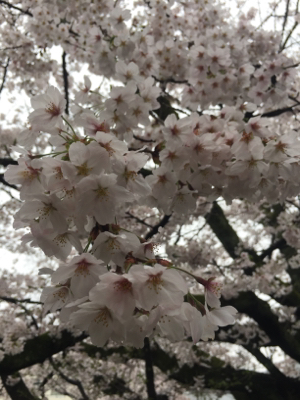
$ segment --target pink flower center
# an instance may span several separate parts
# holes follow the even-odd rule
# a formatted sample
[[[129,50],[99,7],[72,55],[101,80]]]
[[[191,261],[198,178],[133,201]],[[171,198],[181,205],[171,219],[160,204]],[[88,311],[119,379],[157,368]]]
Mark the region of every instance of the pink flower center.
[[[66,297],[68,296],[68,292],[69,292],[67,287],[65,286],[64,286],[60,288],[60,289],[53,293],[53,296],[55,300],[60,300],[64,302],[66,301]]]
[[[132,283],[128,280],[125,278],[123,278],[118,281],[114,283],[114,288],[116,291],[125,292],[131,292],[132,290]]]
[[[94,319],[94,322],[98,324],[100,323],[105,327],[107,328],[109,325],[109,320],[111,319],[111,315],[106,306],[105,308],[101,309],[97,315]]]
[[[54,117],[59,116],[61,113],[60,109],[52,102],[50,102],[48,106],[45,110],[46,112],[50,114]]]
[[[96,189],[97,199],[102,200],[106,200],[107,202],[108,198],[108,194],[107,192],[108,192],[107,188],[102,188],[104,187],[99,186],[97,190]]]
[[[87,163],[88,162],[86,162],[79,166],[76,166],[78,173],[78,175],[87,176],[89,175],[92,170],[92,168],[88,168]]]
[[[78,265],[75,271],[75,275],[77,276],[81,276],[86,277],[89,275],[90,275],[89,266],[90,265],[84,258],[80,263],[76,264]]]
[[[154,289],[157,294],[160,289],[161,291],[161,287],[163,283],[162,276],[162,272],[160,272],[154,275],[154,274],[149,275],[147,282],[149,290],[150,289]]]
[[[215,281],[208,281],[208,284],[206,285],[206,289],[210,291],[218,297],[220,296],[222,287],[222,284]]]

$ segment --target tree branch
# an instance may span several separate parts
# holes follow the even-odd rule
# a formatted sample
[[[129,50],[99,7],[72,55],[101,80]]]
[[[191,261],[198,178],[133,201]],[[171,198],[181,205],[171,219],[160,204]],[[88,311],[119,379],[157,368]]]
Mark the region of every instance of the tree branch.
[[[263,354],[258,347],[254,347],[250,345],[243,345],[243,347],[255,357],[270,373],[275,378],[283,379],[287,377],[273,364],[273,363],[270,359],[263,355]]]
[[[16,372],[11,378],[7,375],[3,374],[1,377],[2,382],[5,389],[12,400],[39,400],[39,398],[33,395],[29,390],[24,382],[20,373]],[[12,385],[8,380],[8,379],[12,379],[16,379],[16,383]]]
[[[0,165],[1,165],[5,167],[9,165],[18,165],[18,161],[15,160],[10,158],[0,158]]]
[[[4,174],[1,173],[0,176],[0,182],[6,186],[7,186],[16,190],[18,190],[20,189],[16,186],[7,182],[4,178]]]
[[[43,334],[32,339],[28,339],[24,347],[23,351],[15,355],[6,355],[0,363],[0,374],[12,374],[20,370],[34,365],[40,363],[42,363],[51,356],[64,350],[68,347],[73,346],[88,336],[82,333],[80,336],[75,336],[67,330],[63,330],[56,337],[52,336],[48,333]]]
[[[64,89],[66,102],[65,111],[66,114],[69,115],[69,91],[68,74],[66,62],[66,54],[64,50],[62,57],[63,76],[64,84]]]
[[[37,301],[33,301],[29,299],[17,299],[9,297],[4,296],[0,296],[0,300],[1,300],[12,303],[16,304],[23,303],[32,304],[41,305],[44,303]]]
[[[292,34],[298,25],[298,22],[296,21],[293,26],[286,38],[284,42],[280,48],[279,53],[283,51],[284,50],[286,45]]]
[[[283,23],[281,36],[283,37],[285,29],[286,24],[287,22],[289,10],[289,6],[290,0],[287,0],[286,5],[285,15],[284,16]]]
[[[286,107],[284,108],[271,111],[261,114],[261,117],[264,118],[269,118],[278,116],[284,113],[289,112],[293,113],[295,112],[293,108],[298,106],[298,104],[295,104],[290,107]]]
[[[241,369],[237,370],[230,366],[219,365],[215,362],[208,366],[202,363],[192,365],[184,364],[177,372],[170,375],[170,378],[174,379],[185,385],[190,386],[194,384],[194,378],[199,377],[203,378],[205,388],[220,390],[224,393],[224,391],[230,391],[236,400],[283,400],[281,399],[297,400],[299,396],[300,385],[298,381],[291,379],[278,379],[268,374],[255,372]]]
[[[145,239],[147,240],[151,238],[156,234],[158,233],[160,227],[164,227],[169,221],[171,217],[171,215],[165,215],[161,220],[160,222],[153,226],[153,228],[145,235]]]
[[[129,216],[125,218],[128,218],[135,219],[135,220],[143,225],[147,226],[149,228],[153,228],[153,226],[147,223],[143,220],[138,217],[137,217],[128,211],[125,213]]]
[[[14,9],[22,13],[30,16],[33,17],[33,15],[30,11],[26,10],[24,10],[16,6],[15,6],[8,2],[3,0],[0,0],[0,4],[2,4],[8,7],[9,8]]]
[[[213,206],[208,214],[206,214],[205,218],[207,222],[215,234],[222,244],[229,255],[234,259],[238,257],[236,253],[236,249],[240,243],[240,240],[233,228],[230,225],[222,209],[217,202],[213,202]]]
[[[0,88],[0,95],[2,91],[3,91],[4,87],[7,74],[8,66],[9,66],[10,58],[8,58],[5,66],[3,67],[4,69],[2,80],[2,82]]]
[[[253,292],[248,291],[240,293],[238,297],[230,299],[230,301],[223,300],[223,304],[229,304],[237,308],[239,312],[244,313],[256,321],[260,328],[265,331],[265,332],[273,343],[278,346],[288,355],[296,361],[300,362],[300,344],[296,337],[291,334],[284,323],[280,323],[277,316],[272,311],[268,303],[258,298]]]
[[[153,365],[151,350],[149,338],[145,336],[144,343],[144,347],[145,365],[146,383],[148,398],[150,400],[156,400],[157,396],[155,388],[154,376]]]
[[[152,360],[154,365],[167,375],[171,379],[175,379],[178,383],[190,387],[195,383],[194,378],[203,377],[205,388],[231,392],[237,400],[283,400],[281,399],[298,400],[299,396],[300,384],[296,379],[291,379],[281,375],[274,377],[272,373],[268,374],[244,370],[236,370],[230,366],[226,366],[225,362],[216,357],[212,357],[207,353],[201,350],[201,346],[193,347],[193,349],[200,360],[200,364],[195,363],[192,367],[189,362],[185,364],[180,368],[175,355],[171,355],[162,349],[154,342],[152,348]],[[81,349],[92,358],[100,354],[101,359],[106,359],[112,354],[119,354],[124,363],[133,358],[143,359],[143,352],[139,349],[127,348],[121,347],[107,349],[94,346],[87,343],[82,343]],[[287,390],[283,393],[284,388]]]
[[[54,369],[59,375],[60,377],[70,384],[71,384],[77,387],[81,394],[83,400],[89,400],[89,398],[86,393],[81,382],[80,381],[76,379],[72,379],[65,375],[54,362],[50,356],[49,361],[50,363]]]

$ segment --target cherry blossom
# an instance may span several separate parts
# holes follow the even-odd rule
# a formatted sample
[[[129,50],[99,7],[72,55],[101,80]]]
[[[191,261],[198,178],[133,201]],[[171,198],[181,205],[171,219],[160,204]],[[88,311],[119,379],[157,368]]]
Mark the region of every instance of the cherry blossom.
[[[29,117],[29,121],[34,128],[41,130],[46,130],[55,126],[58,122],[65,109],[66,101],[57,88],[50,86],[44,95],[40,95],[32,99],[31,103],[34,110]]]
[[[205,225],[212,227],[216,204],[223,204],[233,220],[235,203],[244,201],[250,209],[253,203],[264,209],[266,201],[272,203],[288,201],[299,193],[299,147],[297,120],[287,122],[286,113],[298,111],[298,88],[294,59],[279,49],[279,38],[270,32],[253,29],[253,11],[240,17],[238,23],[231,24],[224,8],[209,4],[152,1],[138,4],[146,14],[125,9],[121,3],[109,1],[86,3],[79,0],[74,9],[56,1],[52,8],[46,1],[34,2],[29,0],[24,3],[28,10],[25,26],[13,40],[29,53],[17,58],[9,38],[5,38],[11,67],[10,86],[15,75],[23,76],[23,86],[32,96],[28,125],[12,136],[20,146],[8,151],[22,153],[17,165],[10,165],[3,177],[10,186],[20,185],[21,204],[15,214],[14,228],[29,228],[22,241],[42,250],[47,257],[63,261],[51,275],[52,286],[44,289],[42,297],[46,312],[61,310],[62,319],[89,333],[93,343],[102,347],[110,338],[122,344],[142,346],[145,337],[162,336],[176,342],[189,335],[195,344],[200,340],[212,339],[219,327],[233,324],[238,317],[234,306],[222,306],[220,273],[223,285],[222,293],[229,303],[242,285],[261,291],[264,284],[253,281],[256,271],[243,274],[242,269],[252,267],[250,259],[240,255],[254,244],[224,245],[229,256],[216,254],[219,243],[209,238]],[[50,67],[43,52],[54,45],[63,45],[63,69],[57,62]],[[295,231],[280,232],[275,223],[269,226],[267,234],[297,247]],[[87,69],[81,87],[72,76],[85,63]],[[216,238],[223,244],[227,225],[221,224]],[[256,239],[255,245],[256,260],[264,254],[259,245],[263,240]],[[274,267],[275,262],[267,260],[261,259],[261,264]],[[93,74],[103,77],[102,83],[94,83]],[[198,299],[202,294],[199,282],[204,288],[204,304]],[[28,69],[31,64],[36,78],[32,80]],[[60,89],[46,84],[54,79]],[[249,212],[241,208],[240,221]],[[271,120],[274,113],[279,122]],[[267,271],[264,279],[270,282]]]
[[[147,267],[141,268],[137,265],[132,266],[129,271],[129,275],[133,282],[133,291],[139,305],[146,310],[150,310],[155,306],[159,304],[167,306],[172,305],[180,305],[183,301],[183,297],[187,292],[187,287],[184,280],[177,271],[170,270],[157,264],[153,267]]]

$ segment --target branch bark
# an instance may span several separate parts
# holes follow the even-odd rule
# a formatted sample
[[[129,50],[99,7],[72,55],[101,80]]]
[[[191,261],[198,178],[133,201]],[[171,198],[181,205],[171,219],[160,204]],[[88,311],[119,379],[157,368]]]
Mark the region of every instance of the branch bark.
[[[0,176],[0,181],[3,185],[7,186],[16,190],[19,190],[18,187],[14,185],[7,182],[4,178],[4,174],[1,173]]]
[[[2,4],[8,7],[9,8],[16,10],[22,13],[23,14],[25,14],[29,16],[33,17],[33,15],[30,11],[26,10],[24,10],[6,1],[2,0],[0,0],[0,4]]]
[[[227,252],[233,259],[237,258],[236,249],[240,243],[240,239],[234,230],[230,225],[222,209],[217,202],[213,202],[213,205],[210,211],[205,217],[207,222],[213,231],[224,247]]]
[[[0,88],[0,95],[2,91],[3,91],[5,83],[7,72],[10,60],[10,58],[8,58],[5,66],[3,67],[4,69],[2,80],[2,82]]]
[[[153,364],[151,351],[150,342],[148,337],[145,337],[144,342],[144,346],[145,366],[146,383],[148,398],[150,400],[156,400],[157,398],[157,394],[156,394],[154,377]]]
[[[237,308],[239,312],[244,313],[256,321],[261,329],[265,331],[265,332],[273,343],[278,346],[288,355],[296,361],[300,362],[300,343],[297,337],[289,333],[288,327],[285,323],[280,323],[277,316],[272,311],[268,303],[258,298],[253,292],[248,291],[240,293],[238,297],[231,299],[227,303]],[[226,304],[225,299],[222,303]]]
[[[15,355],[6,355],[0,363],[0,374],[9,375],[13,374],[16,372],[39,363],[43,363],[47,359],[53,355],[58,353],[68,347],[73,346],[87,337],[84,333],[79,336],[75,336],[67,330],[62,330],[57,337],[52,336],[48,333],[43,334],[27,341],[22,352]]]
[[[153,228],[145,235],[145,239],[147,240],[151,238],[156,234],[158,233],[160,227],[164,227],[169,221],[171,217],[171,215],[165,215],[161,220],[160,222],[153,226]]]
[[[9,165],[18,165],[18,162],[16,160],[9,158],[0,158],[0,165],[1,165],[5,167],[7,167]]]
[[[10,397],[13,400],[39,400],[39,398],[32,394],[27,387],[22,378],[21,374],[18,372],[11,377],[7,375],[1,374],[1,379],[4,387],[7,393]],[[16,382],[13,386],[8,380],[8,378],[16,378]]]
[[[64,88],[66,104],[65,108],[65,112],[68,116],[69,114],[69,91],[68,74],[66,60],[66,54],[64,50],[62,57],[63,78],[64,82]]]
[[[222,367],[212,366],[214,367],[195,364],[191,366],[184,364],[176,373],[171,375],[170,378],[174,379],[186,385],[194,385],[194,377],[203,377],[205,389],[206,388],[224,391],[230,391],[236,400],[297,400],[299,397],[299,392],[300,386],[299,382],[287,378],[283,380],[277,379],[270,375],[246,370],[236,370],[230,366]]]
[[[62,379],[63,379],[68,383],[73,385],[77,387],[82,397],[82,400],[89,400],[89,398],[84,389],[82,384],[79,380],[70,378],[64,374],[54,362],[51,357],[50,357],[49,361],[52,366]]]

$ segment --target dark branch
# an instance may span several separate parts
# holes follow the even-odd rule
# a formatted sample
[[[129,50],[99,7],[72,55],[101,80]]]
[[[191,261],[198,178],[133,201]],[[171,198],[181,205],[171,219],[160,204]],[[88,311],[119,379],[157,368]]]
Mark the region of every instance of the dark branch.
[[[193,385],[196,377],[202,377],[204,382],[204,387],[222,391],[230,391],[236,400],[280,400],[284,399],[295,400],[299,397],[300,386],[298,381],[287,378],[283,379],[274,378],[272,375],[240,369],[236,370],[230,366],[219,365],[217,364],[210,366],[205,365],[205,363],[191,365],[185,364],[175,373],[169,376],[187,386]]]
[[[298,106],[298,104],[294,104],[293,106],[275,110],[268,112],[262,114],[261,117],[268,118],[275,117],[280,115],[284,113],[290,112],[293,113],[295,112],[293,108],[297,106]]]
[[[34,365],[40,363],[42,363],[51,356],[64,350],[68,347],[73,346],[77,343],[83,340],[86,336],[84,333],[79,336],[75,336],[67,330],[63,330],[57,337],[52,336],[48,333],[43,334],[32,339],[27,340],[23,351],[15,355],[6,355],[0,363],[0,374],[12,374],[20,370]]]
[[[68,74],[66,62],[66,54],[64,50],[62,57],[63,76],[64,84],[64,88],[66,103],[65,112],[68,116],[69,114],[69,91]]]
[[[237,258],[236,249],[240,243],[240,240],[233,228],[230,225],[221,207],[216,203],[218,202],[213,202],[213,205],[210,211],[205,217],[207,222],[217,237],[221,242],[228,253],[233,259]]]
[[[277,316],[272,311],[268,303],[258,298],[253,292],[248,291],[240,293],[238,297],[230,299],[230,303],[223,299],[224,304],[229,304],[237,308],[239,312],[244,313],[251,317],[268,336],[274,345],[278,346],[287,354],[296,361],[300,362],[300,344],[296,336],[293,336],[289,331],[284,323],[280,323]]]
[[[270,257],[275,249],[282,249],[286,246],[287,246],[286,240],[283,238],[282,238],[272,244],[269,248],[265,250],[261,253],[260,257],[262,260],[266,257]]]
[[[42,302],[34,301],[33,301],[29,299],[17,299],[4,296],[1,296],[0,299],[1,300],[11,303],[17,304],[21,303],[34,304],[40,305],[44,304]]]
[[[18,165],[18,162],[17,161],[10,158],[0,158],[0,165],[4,166],[5,167],[9,165]]]
[[[7,182],[4,178],[4,174],[0,174],[0,182],[6,186],[7,186],[16,190],[19,190],[17,186],[14,185]]]
[[[158,233],[160,227],[163,227],[169,222],[171,215],[165,215],[159,223],[158,223],[146,234],[145,239],[147,240],[154,236],[154,235]]]
[[[283,37],[285,29],[286,24],[287,22],[289,11],[289,6],[290,0],[287,0],[285,13],[283,21],[282,34],[281,33],[282,37]]]
[[[1,379],[4,387],[12,400],[39,400],[39,398],[33,395],[29,390],[23,380],[21,374],[17,372],[11,378],[7,375],[1,375]],[[13,385],[7,380],[10,379],[16,379],[16,383]]]
[[[24,311],[26,315],[27,315],[32,319],[32,323],[38,331],[39,327],[36,319],[30,310],[29,310],[20,302],[15,302],[10,300],[9,302],[14,303]],[[7,301],[6,299],[5,301]]]
[[[142,138],[136,135],[133,135],[133,138],[142,142],[149,143],[153,143],[157,142],[155,140]]]
[[[89,400],[89,398],[85,392],[85,391],[82,384],[79,380],[70,378],[64,374],[54,362],[50,356],[49,361],[50,363],[54,369],[59,375],[60,377],[70,384],[71,384],[77,387],[81,394],[82,398],[82,400]]]
[[[30,16],[33,17],[33,15],[30,11],[26,10],[24,10],[16,6],[15,6],[8,2],[3,0],[0,0],[0,4],[2,4],[8,7],[9,8],[14,9],[22,13]]]
[[[292,28],[286,38],[279,51],[279,53],[283,51],[285,49],[286,45],[292,34],[298,25],[298,22],[295,22]]]
[[[160,348],[158,344],[154,342],[151,349],[153,365],[157,367],[171,379],[175,379],[178,383],[189,386],[194,384],[194,378],[203,377],[204,387],[223,391],[229,391],[234,395],[237,400],[280,400],[284,399],[295,400],[299,398],[300,383],[295,379],[286,378],[279,375],[275,377],[271,374],[261,373],[244,370],[236,370],[230,366],[226,366],[224,362],[216,357],[210,357],[209,354],[202,351],[200,346],[194,347],[193,350],[200,359],[204,361],[198,364],[191,365],[189,362],[179,368],[178,362],[176,356],[172,355]],[[144,355],[140,349],[126,348],[121,346],[116,348],[100,348],[86,343],[82,343],[81,350],[91,357],[98,357],[100,352],[100,357],[105,360],[112,354],[118,354],[122,359],[124,363],[131,359],[143,359]],[[231,343],[236,343],[236,338]],[[161,397],[157,394],[157,398]]]
[[[276,367],[270,359],[263,355],[258,347],[254,347],[250,345],[243,345],[243,347],[255,357],[270,373],[274,378],[279,377],[277,378],[282,379],[286,378],[284,374]]]
[[[189,80],[175,80],[174,78],[170,78],[164,79],[163,80],[158,78],[153,75],[151,76],[153,77],[155,81],[162,83],[167,83],[184,84],[188,84],[190,86],[189,82],[187,81]]]
[[[138,217],[137,217],[128,211],[128,212],[125,213],[129,216],[126,218],[131,218],[136,220],[138,222],[150,228],[153,228],[153,226],[147,223],[143,220]]]
[[[52,378],[54,374],[52,371],[51,371],[42,381],[39,385],[39,389],[41,392],[42,393],[42,397],[46,397],[44,395],[45,390],[45,386]]]
[[[150,342],[148,337],[145,337],[144,342],[144,349],[145,365],[146,383],[148,398],[150,400],[156,400],[157,396],[155,388],[154,374],[153,367],[153,363],[151,351]]]
[[[9,66],[10,58],[8,58],[6,65],[3,67],[4,69],[2,80],[2,82],[0,88],[0,95],[1,93],[4,88],[6,78],[7,74],[8,66]]]

